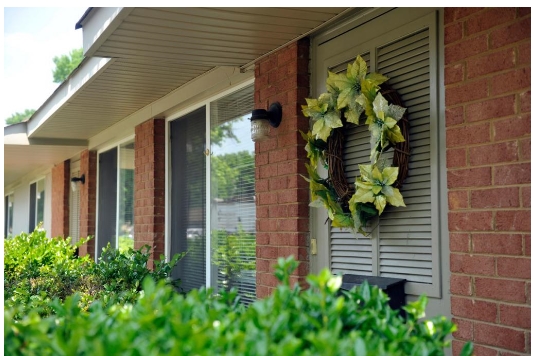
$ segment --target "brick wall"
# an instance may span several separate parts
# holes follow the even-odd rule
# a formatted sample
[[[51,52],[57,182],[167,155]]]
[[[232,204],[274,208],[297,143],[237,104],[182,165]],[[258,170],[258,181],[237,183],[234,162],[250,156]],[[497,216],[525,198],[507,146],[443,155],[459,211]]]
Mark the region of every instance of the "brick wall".
[[[86,150],[81,153],[80,162],[80,174],[85,174],[85,184],[79,184],[80,200],[80,217],[79,221],[80,225],[79,230],[79,235],[81,239],[90,236],[94,237],[89,242],[81,246],[80,247],[79,252],[80,256],[89,255],[94,258],[95,256],[95,244],[96,204],[96,191],[97,177],[96,173],[97,167],[97,155],[96,151],[90,151]]]
[[[51,236],[54,237],[67,237],[69,234],[69,204],[70,182],[70,161],[68,160],[54,166],[52,170],[52,198],[51,196],[52,213]]]
[[[530,353],[531,254],[530,249],[530,196],[531,170],[530,166],[531,96],[530,85],[531,17],[529,8],[445,8],[445,78],[447,169],[451,262],[451,300],[453,317],[460,329],[454,334],[453,351],[457,355],[466,339],[474,342],[476,355],[506,355],[516,353]]]
[[[303,39],[271,55],[257,63],[255,70],[255,108],[268,109],[270,104],[277,101],[282,105],[283,117],[279,127],[271,130],[270,139],[255,143],[256,158],[257,252],[257,296],[261,298],[267,296],[278,283],[273,273],[273,267],[278,257],[292,255],[301,262],[292,279],[292,284],[297,281],[301,282],[309,270],[308,246],[309,222],[309,194],[308,183],[298,174],[306,174],[305,165],[306,159],[305,144],[298,130],[308,131],[308,121],[301,113],[301,105],[305,105],[305,99],[309,94],[309,40]]]
[[[135,189],[134,204],[134,246],[136,249],[148,244],[151,248],[152,255],[148,263],[149,268],[153,268],[153,259],[159,260],[159,256],[165,253],[165,240],[164,236],[165,228],[165,119],[151,119],[135,127],[135,174],[134,185]]]

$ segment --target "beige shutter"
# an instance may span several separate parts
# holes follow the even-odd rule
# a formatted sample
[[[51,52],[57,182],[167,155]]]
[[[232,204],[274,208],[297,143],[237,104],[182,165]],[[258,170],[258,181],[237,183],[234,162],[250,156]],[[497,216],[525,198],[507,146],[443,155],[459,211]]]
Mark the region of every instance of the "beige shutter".
[[[407,279],[406,289],[409,294],[425,294],[436,297],[440,294],[439,247],[439,203],[437,137],[437,64],[435,14],[431,13],[407,24],[400,23],[399,17],[395,17],[396,25],[385,19],[378,18],[337,38],[323,49],[334,53],[317,54],[324,62],[318,67],[340,73],[359,54],[367,61],[370,71],[377,71],[390,78],[387,83],[399,93],[409,113],[411,154],[409,165],[409,174],[401,190],[407,207],[403,208],[388,207],[376,222],[370,238],[346,230],[330,228],[330,266],[333,272],[401,278]],[[357,164],[368,164],[370,151],[369,132],[362,119],[361,124],[347,129],[344,156],[346,177],[351,184],[359,174]],[[370,36],[374,29],[382,33],[376,36]],[[392,152],[387,152],[386,157],[392,157]]]
[[[430,165],[430,73],[429,30],[425,29],[420,32],[403,37],[390,44],[377,48],[377,70],[390,78],[389,84],[397,90],[408,110],[410,126],[410,139],[411,153],[409,167],[409,174],[403,186],[402,191],[407,208],[388,208],[380,219],[379,230],[379,275],[387,277],[405,278],[409,281],[429,284],[432,283],[432,241]]]

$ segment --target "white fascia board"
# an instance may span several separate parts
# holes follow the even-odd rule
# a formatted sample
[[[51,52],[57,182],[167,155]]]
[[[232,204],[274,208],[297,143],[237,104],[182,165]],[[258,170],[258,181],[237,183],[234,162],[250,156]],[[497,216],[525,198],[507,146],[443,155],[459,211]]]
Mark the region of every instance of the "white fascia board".
[[[30,138],[35,131],[42,125],[59,109],[68,105],[69,100],[76,96],[80,89],[91,82],[95,78],[98,73],[108,67],[115,59],[94,57],[84,59],[81,65],[69,76],[67,80],[60,85],[31,118],[27,123],[27,136]]]
[[[132,12],[134,8],[114,7],[103,7],[92,9],[87,18],[83,20],[82,25],[83,49],[85,57],[91,57],[118,27],[128,15]]]

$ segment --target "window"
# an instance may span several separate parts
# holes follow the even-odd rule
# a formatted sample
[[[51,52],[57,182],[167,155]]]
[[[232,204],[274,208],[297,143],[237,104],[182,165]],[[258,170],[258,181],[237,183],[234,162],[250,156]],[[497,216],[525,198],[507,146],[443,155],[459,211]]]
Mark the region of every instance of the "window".
[[[253,108],[253,87],[249,86],[212,102],[170,123],[171,155],[170,218],[171,230],[170,255],[188,250],[186,257],[180,261],[174,276],[181,279],[181,287],[186,291],[203,286],[209,286],[218,290],[236,287],[244,303],[248,303],[255,298],[255,250],[255,177],[254,144],[250,138],[250,123],[248,119]]]
[[[4,209],[5,214],[4,235],[5,238],[11,236],[13,232],[13,222],[14,200],[14,194],[10,194],[5,196],[5,211]]]
[[[71,243],[76,244],[79,240],[79,228],[80,206],[80,190],[76,189],[74,192],[71,188],[69,198],[69,235],[71,238]],[[80,177],[80,161],[71,162],[71,167],[70,178]]]
[[[29,224],[29,232],[34,231],[37,226],[44,221],[45,192],[45,180],[44,178],[30,184],[30,201]]]
[[[333,272],[400,278],[407,279],[406,290],[408,294],[423,294],[439,297],[441,272],[439,248],[440,243],[439,204],[440,198],[439,175],[437,95],[437,47],[436,14],[430,10],[418,10],[427,13],[415,16],[412,9],[397,9],[386,13],[374,20],[360,25],[342,35],[318,45],[317,53],[318,87],[320,92],[326,91],[324,87],[327,71],[341,72],[359,54],[367,61],[370,71],[377,71],[390,78],[387,83],[400,94],[408,113],[410,125],[410,141],[411,151],[408,176],[401,190],[407,208],[387,208],[373,227],[371,238],[356,236],[350,231],[330,227],[325,233],[328,237],[328,263]],[[345,172],[350,183],[359,175],[358,164],[368,163],[370,133],[365,125],[357,125],[345,131],[345,147],[344,154]],[[318,237],[323,233],[320,226],[316,229]]]
[[[133,238],[134,234],[133,223],[134,175],[134,141],[130,141],[98,154],[98,201],[96,245],[96,257],[99,258],[101,254],[102,248],[106,247],[109,243],[111,247],[126,251],[129,247],[133,247]]]

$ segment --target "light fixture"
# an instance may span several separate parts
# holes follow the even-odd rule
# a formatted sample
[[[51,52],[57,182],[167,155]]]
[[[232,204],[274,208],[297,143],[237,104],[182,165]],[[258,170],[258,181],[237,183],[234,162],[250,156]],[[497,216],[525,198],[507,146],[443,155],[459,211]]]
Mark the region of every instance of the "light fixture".
[[[275,128],[279,126],[282,118],[282,107],[279,102],[275,102],[270,105],[269,110],[261,109],[256,109],[252,111],[251,122],[251,137],[254,142],[261,141],[267,139],[270,130],[270,126]]]
[[[75,177],[71,178],[71,188],[73,192],[76,192],[78,188],[78,186],[77,182],[81,182],[81,184],[85,184],[85,174],[83,174],[79,177]]]

